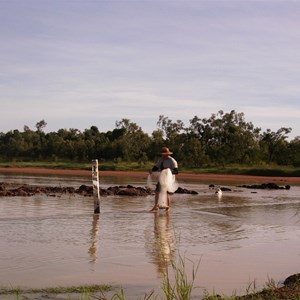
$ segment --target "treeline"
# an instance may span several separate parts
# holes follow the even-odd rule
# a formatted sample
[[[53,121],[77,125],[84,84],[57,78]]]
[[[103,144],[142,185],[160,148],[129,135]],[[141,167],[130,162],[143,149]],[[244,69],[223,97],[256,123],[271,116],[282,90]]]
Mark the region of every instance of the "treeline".
[[[233,111],[226,113],[221,111],[206,118],[193,117],[187,126],[180,120],[174,121],[163,115],[159,116],[156,129],[150,135],[144,132],[141,127],[127,119],[116,122],[116,127],[112,131],[102,132],[95,126],[90,127],[82,132],[76,128],[60,129],[56,132],[45,133],[44,130],[47,124],[44,119],[38,122],[35,130],[31,130],[28,126],[24,126],[24,131],[12,130],[6,133],[0,133],[0,161],[57,161],[62,160],[82,162],[90,161],[95,158],[106,161],[114,160],[116,162],[124,161],[129,162],[136,161],[142,164],[155,160],[162,146],[168,146],[174,153],[174,157],[179,161],[181,166],[188,168],[194,168],[214,166],[225,166],[235,164],[251,166],[251,165],[268,164],[287,165],[300,167],[300,136],[290,141],[287,139],[292,128],[281,128],[274,132],[269,129],[263,132],[250,122],[246,122],[244,114]]]

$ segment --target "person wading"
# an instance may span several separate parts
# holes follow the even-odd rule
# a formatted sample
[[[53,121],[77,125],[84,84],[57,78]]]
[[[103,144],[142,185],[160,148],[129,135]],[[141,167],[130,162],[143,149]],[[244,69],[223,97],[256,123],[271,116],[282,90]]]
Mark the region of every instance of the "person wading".
[[[158,171],[160,172],[165,169],[169,168],[174,176],[178,174],[178,166],[177,162],[174,158],[169,155],[173,154],[167,147],[163,147],[161,150],[161,157],[153,167],[149,173],[152,174],[152,172],[156,172]],[[161,191],[161,187],[159,182],[157,182],[155,192],[155,202],[154,207],[150,210],[152,211],[156,211],[160,208],[158,206],[159,192]],[[168,205],[166,209],[167,211],[170,209],[171,201],[171,196],[170,198],[171,193],[167,192],[167,205]]]

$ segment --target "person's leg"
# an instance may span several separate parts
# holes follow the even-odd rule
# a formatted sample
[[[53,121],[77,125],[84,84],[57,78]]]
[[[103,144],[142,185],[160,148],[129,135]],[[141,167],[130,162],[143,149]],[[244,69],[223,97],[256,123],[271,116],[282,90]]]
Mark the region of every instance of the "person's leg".
[[[151,210],[151,211],[155,211],[158,210],[158,203],[159,193],[161,188],[159,182],[156,184],[155,197],[155,202],[154,206]]]
[[[155,211],[158,210],[158,205],[157,207],[158,201],[158,194],[160,193],[156,192],[155,193],[155,202],[154,206],[151,210],[151,211]]]
[[[168,211],[170,209],[171,205],[171,197],[169,193],[167,193],[167,201],[168,207],[167,205],[166,211]]]

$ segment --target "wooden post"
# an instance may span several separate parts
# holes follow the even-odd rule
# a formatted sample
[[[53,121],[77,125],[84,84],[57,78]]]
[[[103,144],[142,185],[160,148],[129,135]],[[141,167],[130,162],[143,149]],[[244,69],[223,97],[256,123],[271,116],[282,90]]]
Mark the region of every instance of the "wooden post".
[[[100,198],[99,183],[99,179],[98,164],[98,160],[96,159],[94,160],[92,160],[92,176],[93,188],[94,206],[94,212],[95,214],[99,214],[100,212]]]

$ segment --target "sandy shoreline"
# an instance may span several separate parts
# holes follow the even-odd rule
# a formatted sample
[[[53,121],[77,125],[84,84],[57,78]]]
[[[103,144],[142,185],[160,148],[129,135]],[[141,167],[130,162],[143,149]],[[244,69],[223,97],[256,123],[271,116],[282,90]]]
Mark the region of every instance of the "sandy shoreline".
[[[277,183],[283,185],[288,184],[293,185],[300,185],[300,177],[291,177],[259,176],[237,175],[210,174],[203,174],[183,173],[179,173],[178,176],[178,180],[183,179],[188,179],[197,181],[201,182],[210,182],[221,181],[243,183],[265,183],[272,182]],[[58,169],[36,168],[0,168],[0,173],[30,174],[51,175],[59,175],[82,176],[91,176],[91,171],[87,170],[71,169]],[[101,176],[117,176],[138,177],[145,178],[148,176],[147,172],[135,171],[100,171],[99,174]]]

